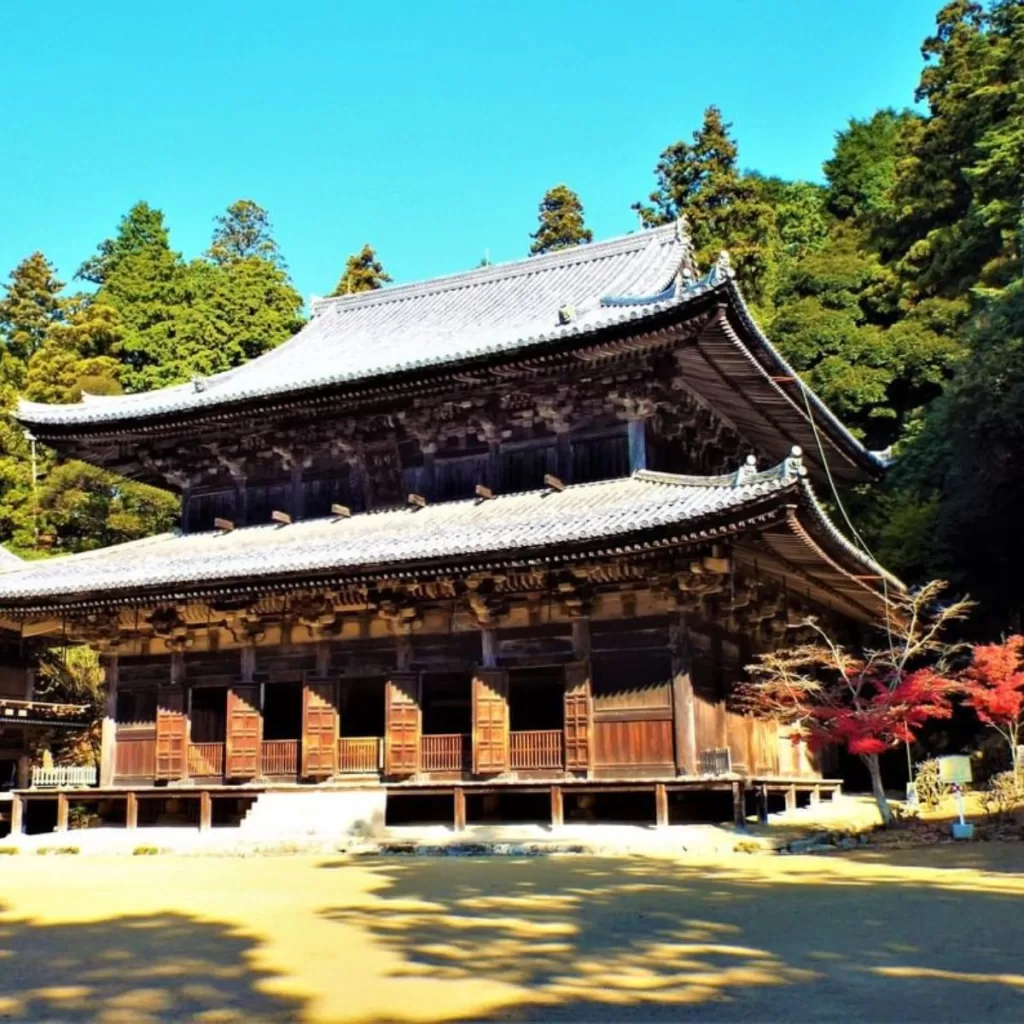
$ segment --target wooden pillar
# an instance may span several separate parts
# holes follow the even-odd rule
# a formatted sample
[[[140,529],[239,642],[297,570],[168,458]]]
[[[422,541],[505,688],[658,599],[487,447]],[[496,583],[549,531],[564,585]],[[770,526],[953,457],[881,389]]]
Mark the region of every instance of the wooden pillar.
[[[34,699],[36,671],[35,667],[29,667],[25,669],[25,690],[24,699],[30,701]]]
[[[663,828],[669,824],[669,812],[668,795],[666,787],[664,783],[658,783],[655,787],[656,825]]]
[[[212,798],[209,790],[202,790],[199,796],[200,802],[199,831],[209,831],[212,827]]]
[[[454,829],[456,832],[465,830],[466,824],[466,798],[464,789],[458,786],[454,791],[454,813],[453,817],[454,823]]]
[[[556,474],[564,483],[571,483],[573,465],[571,440],[567,429],[563,429],[556,434]],[[538,481],[538,486],[542,483]]]
[[[785,808],[787,812],[791,812],[797,810],[797,793],[795,785],[791,785],[786,789],[785,800]]]
[[[11,835],[16,836],[22,834],[24,827],[24,812],[25,800],[23,796],[13,795],[11,805],[11,818],[10,829]]]
[[[746,824],[745,791],[745,783],[742,781],[733,781],[732,787],[734,818],[734,823],[737,828],[745,830]]]
[[[132,792],[128,792],[126,796],[126,830],[132,830],[136,829],[138,824],[138,797],[136,793]]]
[[[573,651],[575,659],[581,660],[589,657],[591,648],[590,620],[584,617],[573,619],[571,624]]]
[[[437,500],[436,485],[436,469],[435,464],[436,442],[421,443],[421,450],[423,457],[422,475],[419,484],[422,494],[432,500]]]
[[[561,827],[564,823],[564,809],[563,790],[561,786],[556,785],[551,787],[550,791],[551,807],[551,823],[552,827]]]
[[[64,832],[68,830],[69,816],[69,803],[67,795],[62,792],[57,794],[57,817],[55,831],[60,832]]]
[[[327,678],[330,671],[330,657],[331,653],[330,644],[325,641],[321,641],[316,644],[316,676],[321,679]]]
[[[767,825],[769,821],[768,812],[768,798],[767,787],[763,782],[757,789],[757,815],[759,824]]]
[[[810,790],[810,805],[815,806],[819,805],[821,800],[821,787],[816,785]]]
[[[16,787],[19,789],[25,789],[29,788],[31,780],[31,757],[28,755],[22,755],[17,759],[16,778]]]
[[[647,468],[646,423],[645,419],[630,419],[627,424],[628,452],[631,472]]]
[[[411,635],[405,633],[397,635],[396,642],[396,668],[401,671],[407,671],[411,670],[413,656]]]
[[[101,723],[101,739],[99,780],[101,787],[106,788],[113,786],[116,769],[116,713],[119,672],[118,658],[116,654],[107,654],[103,660],[106,689],[106,702],[104,716]]]
[[[673,709],[676,771],[680,774],[696,775],[698,770],[695,698],[692,681],[692,657],[685,623],[681,620],[670,627],[670,640],[673,650],[672,670],[673,674]]]
[[[303,483],[303,469],[300,459],[295,459],[290,468],[290,481],[291,499],[289,511],[295,521],[303,519],[305,508],[305,495]]]
[[[255,676],[256,664],[256,651],[254,645],[249,644],[242,647],[240,653],[240,674],[242,682],[252,682]]]
[[[481,629],[481,665],[484,667],[497,667],[498,661],[498,650],[497,631],[492,627],[485,627]]]

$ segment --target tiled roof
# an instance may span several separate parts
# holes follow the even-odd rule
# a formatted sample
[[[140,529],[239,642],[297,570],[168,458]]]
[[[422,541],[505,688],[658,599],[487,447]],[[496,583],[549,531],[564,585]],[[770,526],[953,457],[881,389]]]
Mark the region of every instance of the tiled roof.
[[[349,518],[307,520],[284,526],[269,525],[185,535],[167,534],[76,555],[25,563],[21,569],[0,575],[0,607],[47,606],[76,600],[115,598],[126,600],[145,592],[171,595],[209,589],[238,580],[257,587],[275,578],[357,574],[443,562],[526,559],[562,548],[599,544],[614,546],[663,528],[685,527],[689,530],[720,518],[739,518],[745,509],[791,493],[795,502],[804,484],[799,460],[790,460],[773,470],[759,474],[748,468],[723,477],[687,477],[641,470],[628,478],[571,486],[561,491],[539,491],[353,515]]]
[[[471,357],[513,350],[633,320],[681,300],[681,292],[671,287],[688,249],[677,225],[419,283],[315,302],[312,319],[288,342],[241,367],[192,383],[124,396],[84,396],[80,403],[65,405],[20,402],[17,416],[28,425],[93,425],[194,411],[417,368],[456,362]]]
[[[0,545],[0,573],[22,566],[24,562],[22,558],[10,551],[2,545]]]

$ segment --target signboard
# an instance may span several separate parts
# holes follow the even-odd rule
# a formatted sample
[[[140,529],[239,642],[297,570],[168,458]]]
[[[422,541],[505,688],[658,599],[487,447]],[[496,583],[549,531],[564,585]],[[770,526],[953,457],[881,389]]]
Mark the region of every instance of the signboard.
[[[946,783],[963,784],[971,783],[972,778],[970,757],[961,755],[939,757],[940,780]]]

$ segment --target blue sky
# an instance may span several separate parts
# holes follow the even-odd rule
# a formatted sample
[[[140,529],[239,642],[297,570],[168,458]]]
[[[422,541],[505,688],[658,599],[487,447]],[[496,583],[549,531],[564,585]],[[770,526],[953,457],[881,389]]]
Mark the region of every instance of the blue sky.
[[[214,216],[237,197],[253,198],[268,209],[297,286],[305,297],[331,290],[348,253],[370,240],[397,282],[472,268],[487,249],[495,261],[525,256],[539,201],[546,188],[563,181],[582,195],[588,223],[599,239],[635,229],[630,204],[650,191],[656,157],[666,145],[693,132],[706,105],[717,103],[734,126],[743,166],[788,177],[818,178],[836,131],[851,117],[910,103],[920,69],[919,44],[932,27],[939,0],[684,0],[643,5],[597,0],[354,3],[265,0],[146,3],[111,0],[101,3],[5,3],[0,34],[0,278],[31,250],[42,249],[67,279],[134,201],[142,198],[165,211],[174,247],[193,257],[207,246]]]

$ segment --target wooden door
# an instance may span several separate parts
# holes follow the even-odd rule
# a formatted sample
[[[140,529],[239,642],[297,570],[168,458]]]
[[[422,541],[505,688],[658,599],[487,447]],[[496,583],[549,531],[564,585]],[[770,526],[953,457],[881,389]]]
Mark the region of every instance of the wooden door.
[[[419,772],[422,725],[422,713],[420,703],[420,681],[418,673],[394,671],[388,678],[385,689],[386,732],[385,755],[385,770],[388,775],[410,775]]]
[[[165,780],[182,778],[186,773],[187,729],[187,720],[185,712],[185,693],[180,689],[158,691],[156,717],[156,763],[155,778]]]
[[[303,718],[301,764],[302,777],[329,777],[337,771],[339,719],[335,682],[322,679],[310,679],[305,683],[303,691]]]
[[[492,668],[478,668],[474,676],[472,686],[472,727],[473,773],[497,773],[507,770],[509,766],[508,670]]]
[[[572,662],[565,667],[564,724],[565,765],[568,770],[585,771],[590,768],[592,751],[591,734],[591,674],[589,661]]]
[[[227,693],[227,718],[225,764],[225,773],[228,778],[243,779],[255,778],[261,774],[262,760],[262,715],[260,705],[260,685],[247,683],[234,686]]]

